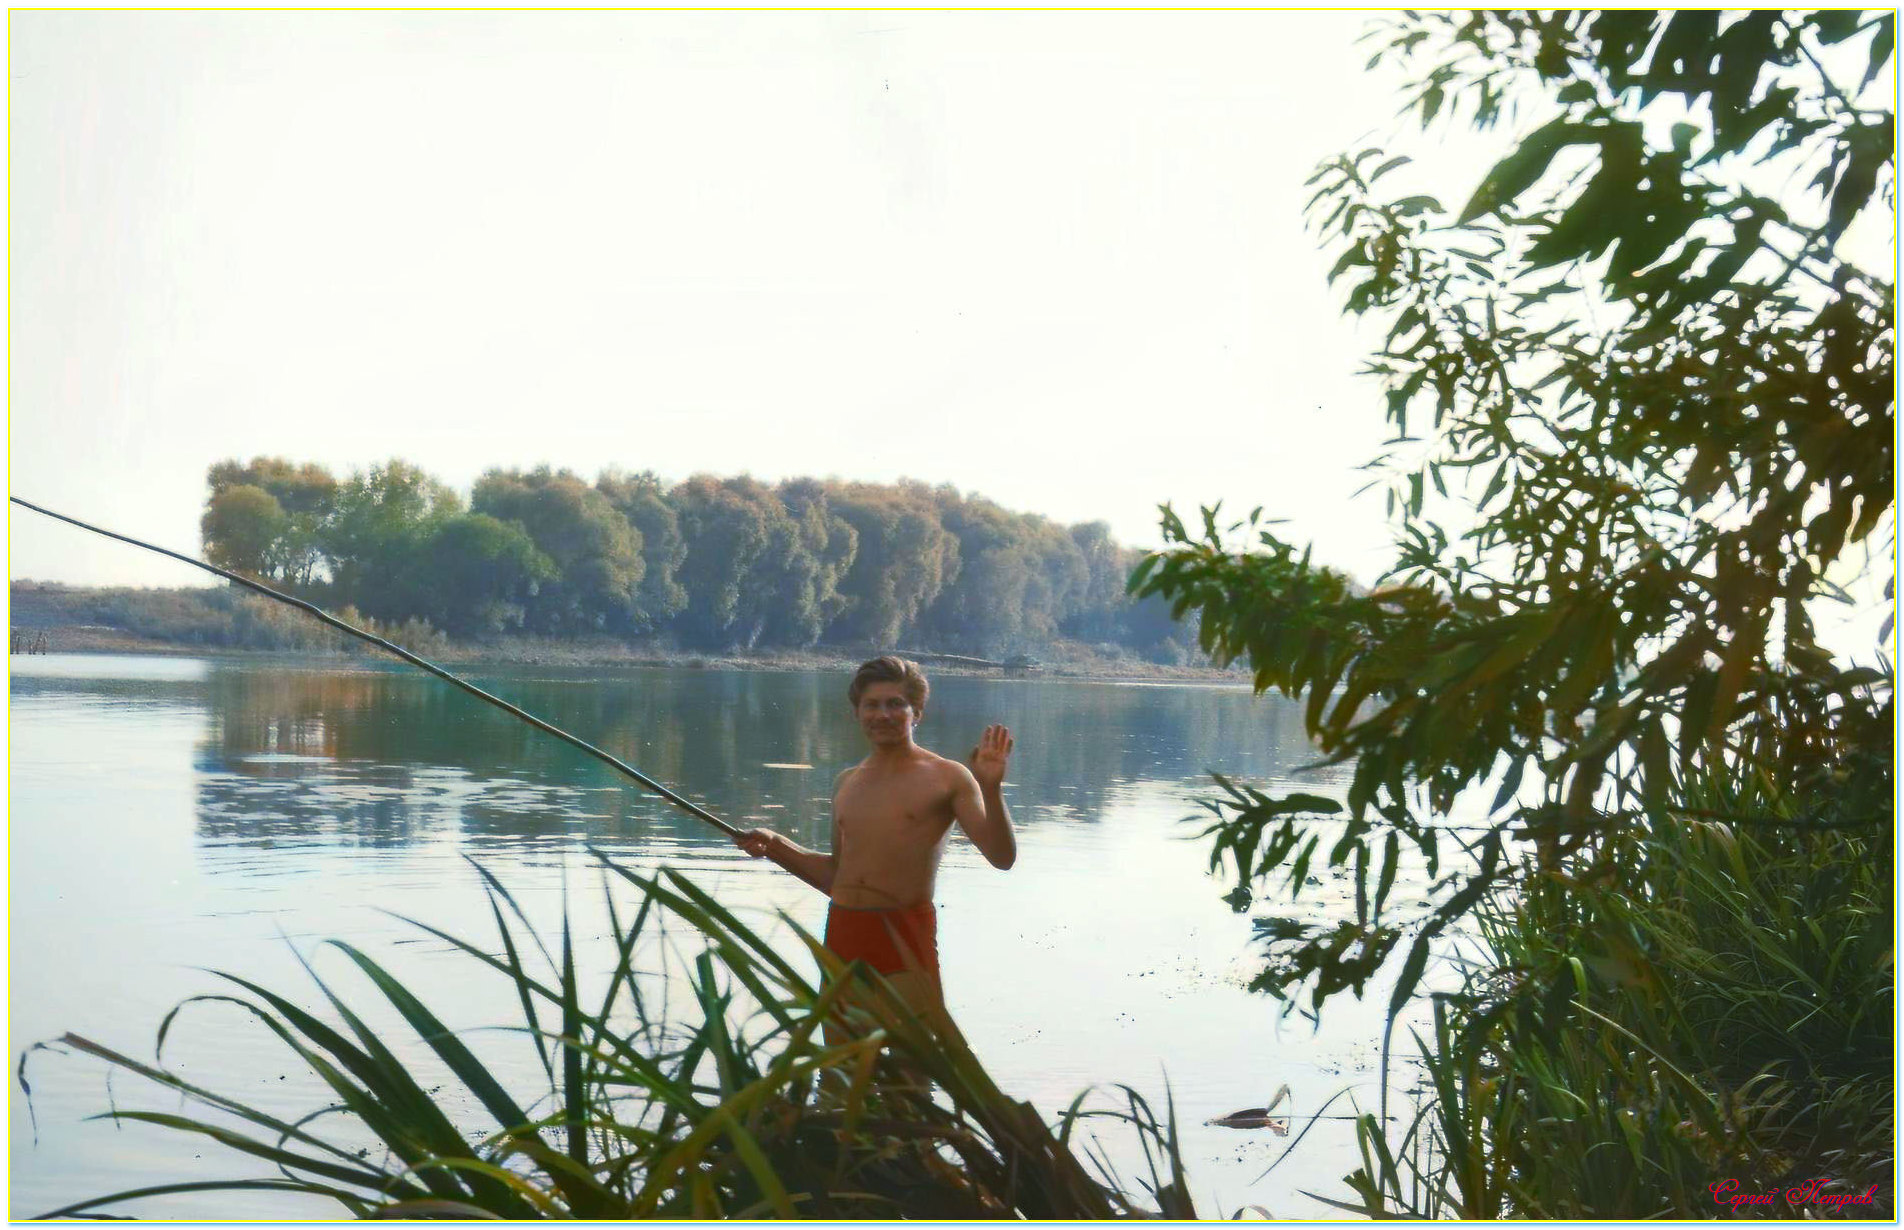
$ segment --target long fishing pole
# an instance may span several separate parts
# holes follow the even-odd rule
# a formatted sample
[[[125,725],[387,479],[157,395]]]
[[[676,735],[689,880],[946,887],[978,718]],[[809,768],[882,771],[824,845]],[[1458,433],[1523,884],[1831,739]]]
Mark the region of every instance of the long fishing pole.
[[[15,496],[9,496],[11,502],[68,524],[184,562],[310,614],[329,626],[386,651],[594,757],[685,812],[711,824],[731,837],[740,835],[742,831],[611,754],[482,689],[394,643],[341,621],[314,605],[271,588],[252,579],[183,554],[58,513]]]

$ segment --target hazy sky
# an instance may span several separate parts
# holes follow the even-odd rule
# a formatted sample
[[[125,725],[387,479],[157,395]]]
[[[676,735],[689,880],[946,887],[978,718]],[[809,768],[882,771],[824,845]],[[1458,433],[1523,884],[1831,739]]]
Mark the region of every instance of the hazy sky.
[[[1159,502],[1263,504],[1332,561],[1369,572],[1386,540],[1379,492],[1350,501],[1385,427],[1374,386],[1353,376],[1372,339],[1343,318],[1299,209],[1318,159],[1368,138],[1399,132],[1417,152],[1435,147],[1397,120],[1396,78],[1365,74],[1361,14],[169,14],[16,12],[10,16],[11,488],[15,495],[194,551],[210,462],[270,453],[346,470],[400,455],[464,490],[488,466],[652,469],[674,481],[696,472],[945,482],[1063,522],[1105,519],[1124,542],[1153,545]],[[81,583],[194,584],[202,573],[23,514],[10,522],[10,576]],[[1416,176],[1423,188],[1459,196],[1476,182],[1492,146],[1473,142]]]

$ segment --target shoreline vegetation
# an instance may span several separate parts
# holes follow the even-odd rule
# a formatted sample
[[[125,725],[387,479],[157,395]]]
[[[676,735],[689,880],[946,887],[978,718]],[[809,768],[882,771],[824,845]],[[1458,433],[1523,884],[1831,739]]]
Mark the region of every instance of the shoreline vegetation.
[[[1196,649],[1195,622],[1164,600],[1131,594],[1128,581],[1145,551],[1116,543],[1103,521],[1066,526],[947,486],[790,479],[771,486],[751,478],[698,474],[678,484],[609,467],[591,484],[570,470],[490,468],[465,495],[398,458],[338,477],[320,465],[263,456],[212,464],[201,531],[206,562],[322,608],[347,624],[443,662],[805,669],[842,668],[887,652],[916,657],[944,673],[998,670],[1092,679],[1215,681],[1228,677]],[[11,583],[12,652],[367,652],[347,637],[263,596],[217,587],[96,588],[17,579]]]
[[[308,616],[232,587],[129,588],[70,586],[19,579],[9,583],[15,652],[236,656],[302,654],[328,659],[381,658],[379,651],[329,631]],[[733,649],[725,653],[685,649],[667,637],[626,639],[602,634],[548,636],[525,633],[454,640],[422,624],[391,626],[363,618],[358,625],[444,664],[590,666],[777,671],[850,670],[869,655],[890,651],[936,656],[936,651],[910,646]],[[1040,647],[1030,673],[943,660],[930,663],[933,675],[1001,676],[1099,681],[1167,682],[1248,685],[1242,667],[1221,668],[1194,662],[1175,664],[1149,661],[1113,644],[1062,640]]]
[[[1515,131],[1463,204],[1423,194],[1408,153],[1370,145],[1323,162],[1307,209],[1349,313],[1379,334],[1363,372],[1380,380],[1393,437],[1370,462],[1398,533],[1390,565],[1365,593],[1272,521],[1165,518],[1165,548],[1141,562],[1133,591],[1200,615],[1199,644],[1216,660],[1249,659],[1257,689],[1306,698],[1304,730],[1324,758],[1353,767],[1342,800],[1222,781],[1205,834],[1238,902],[1261,901],[1262,970],[1251,984],[1320,1022],[1326,1002],[1393,970],[1382,1068],[1415,1051],[1428,1084],[1413,1120],[1361,1119],[1352,1198],[1322,1202],[1368,1219],[1616,1219],[1894,1215],[1895,618],[1859,653],[1819,643],[1816,611],[1857,574],[1880,580],[1895,548],[1895,287],[1888,260],[1850,235],[1857,221],[1894,231],[1893,13],[1835,11],[1406,12],[1370,29],[1371,61],[1406,72],[1420,127]],[[1324,867],[1354,878],[1354,906],[1317,925],[1281,904],[1323,883]],[[1479,927],[1460,987],[1439,991],[1423,981],[1432,951]],[[1433,1027],[1401,1036],[1396,1017],[1425,996]],[[1392,893],[1406,867],[1430,877],[1426,899]],[[1785,179],[1777,202],[1753,190]]]
[[[905,648],[1004,660],[1072,640],[1170,666],[1197,661],[1194,626],[1163,600],[1132,595],[1127,582],[1145,551],[1116,543],[1104,521],[1067,525],[1005,508],[980,495],[904,479],[892,484],[797,478],[769,485],[749,476],[695,475],[678,483],[608,467],[591,483],[571,470],[490,468],[464,493],[398,457],[338,477],[319,464],[262,456],[212,464],[201,527],[204,560],[315,604],[358,627],[373,620],[414,638],[438,631],[456,640],[485,643],[526,635],[564,640],[599,636],[717,654],[828,646]]]

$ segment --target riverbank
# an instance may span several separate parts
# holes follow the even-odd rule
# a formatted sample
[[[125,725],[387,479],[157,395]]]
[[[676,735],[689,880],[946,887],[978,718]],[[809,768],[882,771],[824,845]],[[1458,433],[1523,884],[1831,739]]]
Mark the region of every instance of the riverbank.
[[[415,649],[444,665],[482,666],[491,665],[599,666],[768,671],[851,671],[865,656],[842,648],[716,653],[700,653],[606,637],[562,639],[525,636],[464,643],[445,642]],[[35,653],[122,653],[176,656],[267,657],[289,653],[342,660],[378,653],[368,646],[346,651],[305,648],[247,648],[181,643],[101,625],[69,625],[21,629]],[[1248,674],[1240,667],[1224,670],[1205,664],[1168,665],[1107,653],[1086,644],[1062,642],[1046,649],[1035,670],[1023,676],[1111,682],[1171,682],[1248,685]],[[927,673],[936,676],[1000,676],[998,669],[952,663],[931,663]]]
[[[99,589],[17,580],[10,582],[10,651],[245,656],[288,653],[339,658],[376,652],[293,609],[232,588]],[[347,609],[342,618],[433,660],[468,665],[608,666],[781,671],[847,670],[892,646],[848,645],[713,651],[685,649],[668,634],[632,640],[596,632],[558,637],[510,632],[456,641],[419,620],[396,627],[358,619]],[[1032,674],[1058,678],[1116,681],[1246,684],[1244,669],[1217,670],[1188,646],[1173,640],[1137,649],[1119,643],[1061,640],[1041,644],[1016,645],[985,656],[997,659],[1027,651],[1038,663]],[[896,651],[920,655],[930,674],[996,676],[1001,666],[941,658],[938,647],[902,641]]]

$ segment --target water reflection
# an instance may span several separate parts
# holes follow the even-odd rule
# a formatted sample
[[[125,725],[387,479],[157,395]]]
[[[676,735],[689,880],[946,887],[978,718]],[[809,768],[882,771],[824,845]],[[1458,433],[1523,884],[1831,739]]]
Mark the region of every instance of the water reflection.
[[[287,945],[336,936],[396,962],[425,998],[486,1024],[511,1018],[509,997],[485,999],[459,959],[382,912],[390,909],[472,937],[494,933],[478,879],[459,856],[475,855],[539,918],[601,903],[581,847],[593,843],[638,866],[665,859],[755,921],[780,908],[814,926],[824,905],[805,888],[570,748],[408,668],[269,660],[196,662],[104,657],[87,661],[20,659],[12,676],[13,934],[35,938],[14,950],[13,1036],[33,1041],[75,1028],[134,1052],[150,1045],[150,1027],[184,996],[209,989],[196,967],[224,968],[282,990],[303,985]],[[1340,1090],[1378,1029],[1347,1004],[1332,1038],[1274,1038],[1274,1005],[1239,989],[1255,969],[1248,918],[1231,914],[1182,825],[1213,770],[1277,786],[1311,758],[1292,704],[1236,690],[946,678],[937,680],[921,739],[942,752],[963,753],[989,721],[1010,724],[1019,740],[1008,792],[1021,828],[1019,867],[1003,876],[955,842],[943,886],[942,956],[963,1027],[1004,1087],[1051,1111],[1094,1082],[1133,1080],[1160,1102],[1155,1075],[1167,1065],[1198,1182],[1280,1207],[1293,1165],[1257,1192],[1255,1178],[1269,1162],[1232,1134],[1194,1127],[1288,1080],[1309,1108]],[[607,748],[735,821],[770,824],[813,846],[826,842],[831,780],[864,751],[844,700],[845,674],[523,670],[485,672],[476,682]],[[17,1094],[12,1104],[16,1216],[116,1187],[197,1177],[212,1155],[86,1120],[108,1100],[95,1075],[73,1068],[36,1076],[39,1138]],[[274,1042],[218,1025],[196,1033],[211,1065],[239,1087],[276,1090],[285,1066]],[[1349,1170],[1353,1141],[1319,1128],[1303,1148],[1336,1150],[1304,1173]],[[200,1217],[257,1211],[209,1198],[175,1210]],[[1301,779],[1310,790],[1339,794],[1339,771]],[[510,1079],[532,1088],[539,1069],[527,1063]]]
[[[262,845],[293,839],[386,848],[453,835],[475,844],[556,837],[626,848],[653,840],[672,845],[721,845],[719,833],[677,812],[576,751],[431,679],[406,673],[264,669],[220,664],[202,684],[211,732],[197,754],[198,835],[209,842]],[[607,676],[493,675],[478,683],[619,756],[736,823],[772,825],[811,845],[827,841],[830,781],[864,749],[843,698],[844,676],[642,670]],[[937,682],[919,738],[946,754],[961,754],[988,721],[1012,726],[1019,746],[1007,792],[1021,825],[1095,824],[1132,783],[1197,781],[1214,769],[1259,781],[1284,779],[1312,758],[1292,706],[1234,691],[949,678]],[[1328,788],[1340,775],[1305,774],[1308,788]]]

